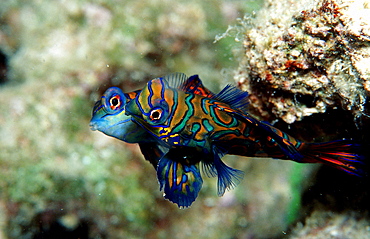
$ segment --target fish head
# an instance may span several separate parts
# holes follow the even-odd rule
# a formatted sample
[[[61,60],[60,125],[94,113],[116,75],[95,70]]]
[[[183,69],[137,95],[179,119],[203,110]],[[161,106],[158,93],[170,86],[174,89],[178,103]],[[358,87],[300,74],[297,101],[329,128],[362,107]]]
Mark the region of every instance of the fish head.
[[[152,127],[156,128],[161,127],[165,127],[169,126],[169,117],[171,113],[168,102],[168,98],[170,93],[168,87],[168,83],[162,78],[157,78],[148,82],[147,84],[138,95],[135,100],[130,101],[127,105],[126,110],[126,114],[131,116],[140,124],[146,128],[152,131],[153,129]]]
[[[96,102],[92,113],[92,117],[90,121],[90,128],[101,132],[109,136],[114,137],[129,143],[135,143],[140,142],[141,138],[143,138],[146,133],[144,129],[137,124],[131,120],[131,117],[125,114],[125,107],[128,102],[131,101],[133,93],[136,97],[136,92],[126,94],[122,92],[122,90],[116,87],[108,88],[99,101]]]

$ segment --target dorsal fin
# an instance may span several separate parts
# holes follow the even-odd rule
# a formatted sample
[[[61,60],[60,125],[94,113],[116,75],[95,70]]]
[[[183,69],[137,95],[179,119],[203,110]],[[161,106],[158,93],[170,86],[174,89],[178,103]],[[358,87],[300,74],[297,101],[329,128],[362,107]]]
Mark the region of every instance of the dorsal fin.
[[[249,101],[247,97],[248,93],[239,89],[235,86],[231,85],[228,85],[221,90],[218,94],[215,94],[206,88],[204,86],[201,80],[198,75],[194,75],[188,78],[184,73],[175,72],[177,73],[173,73],[160,77],[167,82],[169,87],[177,89],[188,93],[201,95],[205,97],[211,98],[222,102],[228,104],[232,108],[237,109],[243,112],[247,112],[248,108]]]
[[[222,89],[219,93],[214,96],[214,99],[216,99],[222,102],[227,104],[232,108],[238,109],[243,112],[247,112],[248,108],[249,101],[248,98],[248,92],[240,90],[236,86],[230,85],[228,85]]]
[[[182,86],[188,78],[184,73],[174,72],[176,73],[173,73],[166,75],[162,77],[159,77],[167,81],[169,87],[177,89],[182,90]]]
[[[181,85],[179,89],[185,92],[190,93],[195,93],[196,89],[199,87],[204,87],[198,75],[194,75],[192,76],[191,76]]]
[[[198,75],[193,75],[188,78],[181,87],[180,90],[184,91],[185,92],[200,95],[205,97],[212,98],[216,95],[215,94],[205,87],[202,82]]]
[[[168,84],[169,87],[172,88],[188,93],[200,95],[205,96],[203,97],[213,98],[215,94],[205,87],[202,82],[198,75],[194,75],[189,77],[189,78],[183,73],[176,72],[176,73],[169,74],[165,76],[160,78],[161,79],[165,79]]]

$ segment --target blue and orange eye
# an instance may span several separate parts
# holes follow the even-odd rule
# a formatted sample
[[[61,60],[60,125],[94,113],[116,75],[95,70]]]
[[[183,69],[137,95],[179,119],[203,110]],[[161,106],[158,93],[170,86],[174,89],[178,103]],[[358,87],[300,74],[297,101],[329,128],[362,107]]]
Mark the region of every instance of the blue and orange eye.
[[[165,123],[168,117],[169,113],[167,109],[162,107],[155,107],[151,109],[146,116],[147,118],[147,122],[152,125],[161,125]]]
[[[160,120],[163,112],[163,110],[159,108],[154,108],[156,109],[153,109],[150,111],[149,118],[151,121],[156,121]]]
[[[110,107],[111,110],[115,110],[119,108],[120,108],[121,104],[122,104],[121,99],[122,98],[118,95],[115,95],[109,99]]]
[[[161,99],[155,99],[153,103],[153,107],[146,108],[149,110],[148,112],[143,114],[144,117],[143,117],[150,125],[157,126],[162,125],[168,120],[169,114],[169,107],[167,102]]]
[[[112,87],[108,89],[107,90],[102,97],[102,103],[104,107],[105,112],[109,114],[115,114],[124,110],[124,107],[126,102],[126,98],[123,92],[119,88],[115,87]]]

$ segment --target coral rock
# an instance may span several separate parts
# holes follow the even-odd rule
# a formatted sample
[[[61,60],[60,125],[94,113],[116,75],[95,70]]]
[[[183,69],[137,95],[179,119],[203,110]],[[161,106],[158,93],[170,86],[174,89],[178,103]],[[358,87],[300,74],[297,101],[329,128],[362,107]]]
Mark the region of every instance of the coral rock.
[[[266,7],[252,23],[248,23],[244,43],[245,53],[236,78],[241,84],[244,90],[250,91],[252,107],[260,116],[270,120],[280,118],[289,124],[301,119],[305,116],[324,112],[329,108],[342,108],[349,111],[355,116],[361,115],[364,111],[364,105],[366,97],[370,90],[369,76],[370,50],[369,45],[370,35],[369,18],[370,14],[369,2],[364,0],[316,0],[294,1],[275,1],[269,0]]]

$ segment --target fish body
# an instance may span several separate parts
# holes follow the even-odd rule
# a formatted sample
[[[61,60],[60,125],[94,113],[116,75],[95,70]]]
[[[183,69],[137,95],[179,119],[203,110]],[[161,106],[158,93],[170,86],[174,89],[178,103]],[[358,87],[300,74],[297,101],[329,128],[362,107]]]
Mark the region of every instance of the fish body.
[[[358,146],[349,141],[338,141],[321,144],[309,144],[301,142],[268,124],[256,120],[247,113],[247,93],[230,86],[219,93],[215,94],[205,88],[197,75],[187,78],[183,73],[176,73],[149,81],[147,86],[142,90],[126,93],[115,87],[109,88],[95,105],[90,125],[92,130],[98,130],[109,136],[131,143],[138,143],[144,156],[156,169],[160,189],[164,191],[164,197],[182,208],[188,207],[195,201],[202,186],[203,181],[200,172],[200,165],[203,165],[204,172],[209,176],[218,176],[218,193],[221,197],[225,190],[233,188],[243,178],[243,172],[229,167],[220,160],[224,154],[231,154],[254,157],[261,156],[293,160],[299,162],[322,162],[354,174],[360,174],[359,169],[353,165],[357,164],[360,160],[361,156],[352,152]],[[163,115],[167,116],[164,121]]]
[[[181,207],[188,207],[196,198],[202,186],[203,181],[200,176],[199,161],[194,163],[194,159],[199,156],[198,152],[191,149],[185,151],[180,148],[176,149],[161,146],[153,136],[153,135],[132,120],[131,116],[125,115],[125,108],[128,103],[136,98],[140,90],[128,93],[123,93],[122,90],[116,87],[112,87],[107,89],[99,101],[96,102],[92,113],[92,117],[90,121],[90,126],[92,130],[97,130],[107,135],[118,139],[128,143],[138,143],[142,153],[146,159],[152,164],[157,171],[157,175],[161,190],[164,190],[166,198],[176,203]],[[209,97],[214,95],[211,91],[204,87],[197,74],[188,78],[183,73],[175,73],[163,77],[167,80],[171,80],[176,79],[176,87],[184,91]]]
[[[162,80],[155,81],[157,82],[152,81],[150,87],[153,87],[151,91],[146,92],[142,91],[135,102],[143,106],[138,109],[141,113],[142,118],[133,115],[140,125],[144,126],[151,134],[162,142],[170,147],[182,146],[199,148],[204,153],[212,153],[212,146],[217,145],[222,145],[227,152],[233,147],[243,145],[243,147],[248,147],[243,156],[255,157],[262,153],[272,156],[278,151],[281,151],[280,146],[271,139],[268,134],[272,134],[276,137],[278,130],[270,126],[264,125],[253,118],[231,108],[226,103],[213,99],[204,97],[190,93],[182,92],[172,88],[167,89],[162,92],[160,87],[155,89]],[[298,161],[301,155],[296,153]],[[290,139],[293,139],[289,135],[285,135]],[[299,144],[298,140],[293,143]],[[154,92],[159,92],[156,96]],[[129,104],[129,107],[134,104]]]
[[[221,159],[225,154],[233,154],[251,157],[268,157],[291,160],[301,163],[323,163],[340,169],[355,175],[361,175],[361,167],[363,158],[359,152],[359,146],[350,140],[342,140],[317,144],[304,143],[268,124],[259,121],[248,114],[246,108],[248,104],[247,93],[230,86],[225,87],[220,93],[207,96],[199,95],[179,89],[175,83],[163,78],[158,78],[150,81],[134,99],[127,104],[126,114],[132,116],[135,121],[144,128],[164,147],[174,150],[180,148],[191,149],[201,156],[196,158],[192,164],[197,164],[199,160],[203,164],[206,175],[218,177],[218,196],[223,195],[226,189],[230,189],[236,186],[243,177],[243,172],[232,168],[223,163]],[[167,160],[181,163],[185,165],[192,165],[178,159],[173,155],[167,155]]]

